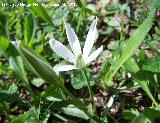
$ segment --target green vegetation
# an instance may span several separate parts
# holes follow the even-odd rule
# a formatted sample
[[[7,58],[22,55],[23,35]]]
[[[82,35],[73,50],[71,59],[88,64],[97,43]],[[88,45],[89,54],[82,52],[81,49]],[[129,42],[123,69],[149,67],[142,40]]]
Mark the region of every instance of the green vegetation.
[[[5,123],[59,123],[63,122],[68,123],[126,123],[160,123],[160,29],[160,0],[138,0],[137,1],[127,0],[119,1],[121,0],[76,0],[75,4],[68,1],[58,0],[13,0],[0,1],[0,122]]]

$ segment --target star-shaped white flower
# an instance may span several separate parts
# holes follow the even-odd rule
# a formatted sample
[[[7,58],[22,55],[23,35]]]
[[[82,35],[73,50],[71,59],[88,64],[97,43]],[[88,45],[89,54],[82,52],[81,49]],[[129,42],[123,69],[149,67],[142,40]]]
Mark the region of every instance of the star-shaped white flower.
[[[91,54],[91,50],[96,39],[96,33],[97,17],[92,23],[89,30],[85,43],[83,50],[83,53],[82,53],[79,41],[74,31],[68,23],[66,21],[65,24],[67,37],[72,50],[72,52],[65,46],[61,43],[58,41],[54,39],[50,39],[49,42],[50,45],[53,51],[57,53],[60,56],[66,60],[73,64],[74,65],[57,65],[53,67],[53,68],[56,73],[58,73],[62,71],[67,71],[75,69],[79,69],[83,68],[88,64],[97,58],[98,55],[102,52],[103,48],[103,46],[102,46],[92,53]]]

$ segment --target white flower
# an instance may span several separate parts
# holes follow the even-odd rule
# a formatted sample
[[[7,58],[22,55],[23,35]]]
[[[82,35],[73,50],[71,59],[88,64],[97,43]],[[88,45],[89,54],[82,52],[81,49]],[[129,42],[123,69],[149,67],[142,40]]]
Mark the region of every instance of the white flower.
[[[58,73],[62,71],[67,71],[75,69],[79,69],[83,68],[88,64],[97,58],[98,55],[102,52],[103,48],[103,46],[102,46],[92,53],[92,54],[90,53],[94,43],[96,39],[96,33],[97,17],[92,23],[89,30],[85,43],[83,50],[83,53],[82,53],[79,41],[74,31],[68,23],[66,21],[65,24],[67,37],[72,50],[72,52],[65,46],[61,43],[58,41],[54,39],[50,39],[49,42],[50,45],[53,51],[57,53],[60,56],[66,60],[73,64],[74,65],[57,65],[54,67],[53,68],[56,73]]]
[[[20,44],[20,40],[15,39],[17,40],[13,41],[11,41],[12,44],[17,48],[18,48]]]

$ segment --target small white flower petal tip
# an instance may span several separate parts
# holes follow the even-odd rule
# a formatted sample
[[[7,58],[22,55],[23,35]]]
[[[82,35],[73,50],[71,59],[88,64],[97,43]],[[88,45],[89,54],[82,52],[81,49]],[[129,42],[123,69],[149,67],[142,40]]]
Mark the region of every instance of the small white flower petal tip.
[[[83,50],[83,56],[84,60],[87,60],[87,56],[88,57],[90,53],[92,48],[97,36],[96,35],[97,31],[96,27],[97,23],[97,16],[96,18],[92,23],[89,29],[85,43]]]
[[[90,63],[91,62],[96,59],[101,52],[102,52],[103,48],[103,46],[102,46],[99,48],[90,55],[87,59],[86,64]]]
[[[69,24],[65,21],[63,22],[65,22],[66,32],[68,40],[73,52],[75,55],[75,56],[79,56],[77,55],[81,54],[81,49],[79,41],[77,36],[74,31]]]

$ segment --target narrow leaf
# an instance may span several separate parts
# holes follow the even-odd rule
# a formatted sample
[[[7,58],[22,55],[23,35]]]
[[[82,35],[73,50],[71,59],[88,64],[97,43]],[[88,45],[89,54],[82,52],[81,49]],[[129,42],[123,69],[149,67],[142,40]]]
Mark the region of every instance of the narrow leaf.
[[[63,112],[69,115],[79,117],[87,120],[88,119],[90,118],[81,110],[77,108],[73,105],[67,105],[69,106],[65,107],[62,108]]]
[[[24,36],[25,44],[29,44],[29,43],[31,40],[33,36],[34,32],[34,21],[31,15],[27,15],[25,18],[24,31]]]
[[[155,105],[158,107],[158,104],[155,100],[148,86],[148,85],[147,81],[137,80],[137,81],[140,86],[145,92]]]
[[[1,36],[0,39],[0,46],[1,50],[5,53],[5,52],[9,45],[9,42],[5,37]]]
[[[110,70],[106,73],[105,78],[105,85],[108,86],[111,84],[112,77],[114,76],[119,69],[127,60],[127,59],[131,57],[142,42],[146,36],[149,30],[151,29],[153,20],[154,18],[155,12],[155,8],[149,15],[147,18],[138,28],[132,35],[128,40],[121,57],[120,58],[115,66],[111,66]]]
[[[156,56],[155,58],[151,59],[146,59],[144,64],[143,65],[142,69],[148,71],[158,73],[160,72],[160,55]]]
[[[43,7],[34,0],[27,0],[27,3],[30,4],[32,9],[39,17],[52,26],[55,27],[55,26],[52,21],[47,12]]]
[[[131,58],[127,60],[124,64],[125,69],[129,71],[130,72],[135,73],[139,71],[140,69],[134,58]]]
[[[20,46],[20,49],[23,54],[28,61],[39,75],[41,77],[48,82],[54,85],[58,85],[60,84],[59,79],[55,72],[54,72],[52,68],[48,63],[44,62],[44,60],[40,59],[40,56],[36,55],[33,51],[28,48],[24,46]]]

